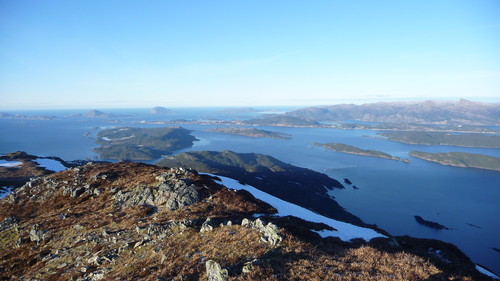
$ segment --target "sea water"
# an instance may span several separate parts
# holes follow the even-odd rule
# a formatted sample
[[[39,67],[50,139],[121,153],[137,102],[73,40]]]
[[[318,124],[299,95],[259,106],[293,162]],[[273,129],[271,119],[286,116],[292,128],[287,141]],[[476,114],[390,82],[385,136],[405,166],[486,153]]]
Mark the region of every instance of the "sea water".
[[[500,248],[500,172],[444,166],[408,156],[409,151],[441,152],[458,151],[485,154],[500,157],[500,149],[471,148],[440,146],[410,145],[377,138],[376,131],[314,128],[261,127],[257,128],[285,133],[291,136],[292,140],[246,137],[205,131],[216,126],[190,125],[180,125],[193,131],[193,135],[199,139],[193,147],[176,152],[210,150],[218,151],[227,150],[243,153],[260,153],[267,154],[287,163],[324,173],[340,181],[344,178],[349,178],[358,189],[345,185],[346,189],[336,189],[330,193],[348,211],[359,217],[367,223],[375,224],[394,235],[410,235],[416,237],[438,239],[455,244],[475,262],[483,265],[500,274],[500,254],[494,250]],[[213,108],[186,108],[164,115],[150,115],[143,109],[114,111],[115,116],[110,118],[63,117],[50,120],[0,119],[0,154],[21,150],[40,156],[58,156],[65,160],[96,159],[97,155],[93,151],[97,132],[104,128],[120,126],[160,127],[166,125],[141,124],[140,121],[159,121],[185,119],[246,119],[256,117],[260,113],[229,114]],[[372,157],[352,155],[331,151],[315,146],[314,142],[322,143],[333,142],[345,143],[365,149],[379,150],[401,158],[410,159],[410,163]],[[415,215],[443,224],[452,230],[435,230],[419,224],[414,219]],[[68,111],[24,112],[22,114],[67,116],[76,112]]]

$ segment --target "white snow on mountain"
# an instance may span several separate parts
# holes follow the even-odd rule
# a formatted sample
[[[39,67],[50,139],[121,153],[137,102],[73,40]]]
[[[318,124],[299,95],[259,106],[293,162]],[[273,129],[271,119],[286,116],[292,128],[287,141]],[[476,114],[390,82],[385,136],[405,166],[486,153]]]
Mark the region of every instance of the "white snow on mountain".
[[[312,211],[294,204],[287,202],[248,185],[244,185],[233,179],[216,175],[212,175],[221,179],[221,183],[226,187],[237,190],[245,190],[251,193],[254,197],[267,203],[274,207],[278,212],[278,216],[294,216],[309,221],[319,223],[323,223],[332,227],[337,230],[328,230],[316,231],[323,237],[329,237],[327,236],[338,237],[344,241],[349,241],[356,238],[360,238],[366,241],[379,237],[387,237],[371,229],[357,226],[329,218],[318,214]]]

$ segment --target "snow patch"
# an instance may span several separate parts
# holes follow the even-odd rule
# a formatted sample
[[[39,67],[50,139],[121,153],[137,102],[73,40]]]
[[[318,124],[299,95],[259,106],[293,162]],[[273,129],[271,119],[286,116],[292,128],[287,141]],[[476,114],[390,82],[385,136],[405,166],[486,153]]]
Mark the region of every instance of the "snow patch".
[[[493,273],[486,269],[478,265],[476,265],[476,269],[481,273],[495,279],[500,279],[500,278]]]
[[[0,167],[14,167],[22,165],[22,163],[18,161],[12,161],[4,160],[0,160]]]
[[[233,179],[216,175],[210,175],[220,178],[222,184],[229,188],[239,190],[245,190],[251,193],[254,197],[267,203],[274,207],[278,212],[278,216],[294,216],[304,220],[319,223],[323,223],[337,229],[337,231],[329,230],[315,231],[323,237],[337,237],[344,241],[349,241],[356,238],[360,238],[366,241],[379,237],[387,237],[371,229],[357,226],[325,217],[307,209],[280,199],[248,185],[244,185]]]
[[[62,171],[67,169],[61,162],[53,159],[45,159],[39,158],[34,160],[39,166],[43,167],[48,170],[57,172]]]

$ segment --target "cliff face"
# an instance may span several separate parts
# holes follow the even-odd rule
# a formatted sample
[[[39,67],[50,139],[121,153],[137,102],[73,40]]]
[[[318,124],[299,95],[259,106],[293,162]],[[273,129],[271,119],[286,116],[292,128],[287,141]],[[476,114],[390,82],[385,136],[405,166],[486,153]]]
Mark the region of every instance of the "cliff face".
[[[489,280],[474,270],[474,266],[455,246],[437,241],[412,239],[407,237],[377,238],[369,242],[360,241],[343,242],[337,238],[322,238],[312,230],[332,229],[323,224],[309,222],[290,216],[286,217],[272,216],[277,211],[269,204],[258,200],[245,190],[234,190],[223,186],[211,176],[180,168],[164,168],[136,163],[90,164],[33,179],[0,201],[0,280],[207,280],[321,280]]]

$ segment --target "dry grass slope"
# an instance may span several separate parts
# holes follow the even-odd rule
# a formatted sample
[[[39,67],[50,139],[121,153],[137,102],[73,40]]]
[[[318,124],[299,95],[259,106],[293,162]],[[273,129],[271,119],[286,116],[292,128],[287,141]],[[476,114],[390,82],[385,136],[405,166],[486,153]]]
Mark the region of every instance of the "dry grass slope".
[[[276,210],[243,191],[233,191],[217,184],[208,176],[180,169],[172,169],[133,163],[88,165],[47,176],[21,188],[12,195],[0,201],[0,221],[14,215],[19,221],[0,229],[0,280],[206,280],[205,261],[214,260],[229,271],[229,280],[490,280],[475,271],[472,263],[454,246],[437,241],[398,237],[394,239],[378,239],[371,242],[357,241],[346,243],[334,238],[323,239],[308,230],[311,225],[296,219],[265,216],[264,220],[276,223],[283,238],[282,242],[275,246],[262,241],[260,232],[253,228],[240,225],[243,218],[250,218],[254,214],[271,214]],[[117,189],[124,193],[143,188],[157,188],[166,178],[190,181],[203,198],[195,203],[172,210],[162,206],[117,204]],[[212,218],[213,231],[200,232],[201,224],[208,218]],[[441,250],[441,255],[429,254],[429,248]]]

